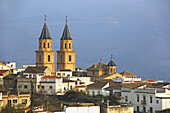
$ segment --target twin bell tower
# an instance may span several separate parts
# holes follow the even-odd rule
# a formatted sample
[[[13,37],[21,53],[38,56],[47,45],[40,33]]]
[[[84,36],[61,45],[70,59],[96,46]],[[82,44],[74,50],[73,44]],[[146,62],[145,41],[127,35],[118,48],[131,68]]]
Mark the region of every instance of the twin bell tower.
[[[41,34],[39,38],[39,50],[35,51],[36,53],[36,67],[48,67],[51,71],[53,76],[54,74],[55,76],[55,60],[54,62],[55,56],[55,51],[52,50],[52,39],[49,32],[46,21],[46,17],[45,15],[45,20],[43,28]],[[63,70],[70,69],[71,71],[75,71],[75,55],[76,51],[73,51],[73,47],[72,40],[69,30],[67,22],[67,16],[66,18],[66,22],[64,30],[62,36],[60,40],[60,49],[61,50],[57,51],[57,71],[59,70]]]

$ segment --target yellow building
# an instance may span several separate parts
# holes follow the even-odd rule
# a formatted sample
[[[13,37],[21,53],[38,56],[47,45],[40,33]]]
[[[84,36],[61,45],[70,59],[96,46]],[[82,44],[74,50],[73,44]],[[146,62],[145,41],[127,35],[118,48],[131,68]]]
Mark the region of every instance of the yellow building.
[[[115,61],[114,63],[112,56],[111,59],[109,63],[107,64],[103,63],[102,61],[96,64],[93,64],[93,66],[91,66],[85,70],[87,70],[87,75],[91,76],[96,77],[104,75],[111,75],[115,73],[116,73],[116,66]]]
[[[30,93],[20,94],[19,92],[16,94],[12,94],[8,93],[4,94],[3,92],[2,98],[3,106],[1,107],[4,107],[8,104],[10,104],[15,107],[19,106],[17,105],[22,105],[26,108],[29,107],[30,103]]]
[[[54,74],[55,76],[55,67],[54,69],[55,65],[54,60],[55,51],[52,50],[52,39],[49,32],[46,21],[46,18],[44,24],[41,34],[41,35],[39,39],[39,50],[35,51],[36,53],[36,66],[38,67],[42,67],[47,66],[51,71],[53,76]]]
[[[66,22],[64,30],[62,36],[60,40],[60,49],[61,50],[57,51],[57,70],[71,69],[69,70],[74,71],[75,71],[75,55],[76,51],[73,51],[73,47],[72,40],[69,30],[67,23],[67,19],[66,17]]]

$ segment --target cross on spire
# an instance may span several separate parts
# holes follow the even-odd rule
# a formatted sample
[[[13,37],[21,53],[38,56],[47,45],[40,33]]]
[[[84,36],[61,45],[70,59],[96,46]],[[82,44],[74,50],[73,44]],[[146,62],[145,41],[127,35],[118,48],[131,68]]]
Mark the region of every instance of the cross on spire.
[[[45,22],[46,20],[47,15],[45,13],[44,18],[45,16]]]
[[[67,23],[67,15],[66,17],[66,25]]]
[[[113,55],[111,53],[111,59],[113,59]]]
[[[102,56],[100,59],[101,63],[102,61]]]

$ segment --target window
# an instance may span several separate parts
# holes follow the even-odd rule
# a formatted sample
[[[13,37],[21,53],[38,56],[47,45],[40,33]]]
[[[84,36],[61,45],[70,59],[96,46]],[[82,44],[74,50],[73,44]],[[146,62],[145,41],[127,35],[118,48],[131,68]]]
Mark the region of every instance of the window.
[[[39,48],[41,48],[41,44],[40,42]]]
[[[40,87],[40,85],[38,85],[38,90]]]
[[[66,90],[65,86],[64,88],[64,92]]]
[[[48,87],[51,89],[54,87],[50,86]]]
[[[143,112],[145,113],[146,111],[146,107],[143,107]]]
[[[157,99],[156,101],[157,105],[159,102]]]
[[[45,42],[44,44],[44,49],[45,47]]]
[[[50,62],[50,55],[48,55],[48,62]]]
[[[22,99],[22,104],[27,104],[27,99]]]
[[[150,113],[153,113],[153,109],[154,108],[150,107]]]
[[[69,55],[69,61],[71,61],[71,55]]]
[[[41,62],[41,55],[39,55],[39,62]]]
[[[29,87],[26,85],[24,85],[24,89],[27,89]]]
[[[100,95],[100,91],[98,91],[98,95]]]
[[[150,96],[150,103],[152,103],[152,96]]]
[[[137,106],[137,113],[139,112],[139,106]]]
[[[112,72],[112,67],[111,69],[111,74]]]
[[[95,91],[92,91],[92,95],[94,96],[95,95]]]
[[[60,55],[60,60],[62,63],[62,55]]]
[[[65,49],[67,49],[67,43],[65,43]]]
[[[50,45],[48,42],[48,49]]]
[[[145,105],[146,101],[146,96],[143,96],[143,102]]]
[[[137,95],[137,102],[139,102],[139,95]]]
[[[22,88],[22,85],[17,86],[20,88]]]
[[[72,90],[72,86],[70,86],[70,90]]]
[[[128,99],[128,96],[125,96],[125,100],[127,103]]]
[[[71,44],[69,42],[69,49],[71,49]]]
[[[41,86],[42,89],[44,89],[44,86]]]
[[[8,104],[11,104],[11,100],[8,100]]]
[[[93,75],[94,77],[95,73],[93,70]]]
[[[13,104],[16,104],[17,103],[17,99],[14,99],[13,102]]]

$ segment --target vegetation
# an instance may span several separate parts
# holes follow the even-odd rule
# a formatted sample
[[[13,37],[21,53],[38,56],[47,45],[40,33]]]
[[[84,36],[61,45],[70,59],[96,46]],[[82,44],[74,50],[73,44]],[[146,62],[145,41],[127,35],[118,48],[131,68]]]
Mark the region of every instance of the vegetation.
[[[109,100],[110,105],[115,105],[119,104],[118,100],[120,99],[119,97],[115,95],[105,96],[102,95],[92,96],[89,95],[84,92],[80,92],[72,90],[66,92],[65,93],[63,96],[58,96],[56,95],[52,96],[44,94],[41,94],[33,93],[31,97],[32,103],[32,107],[35,107],[40,106],[44,108],[44,110],[53,111],[57,111],[62,110],[63,106],[63,105],[76,104],[78,105],[78,103],[94,103],[95,105],[99,105],[102,101],[103,100],[104,102],[108,102]]]
[[[3,108],[2,109],[0,112],[1,113],[25,113],[24,106],[20,105],[19,105],[15,107],[14,107],[9,104],[8,104]]]

